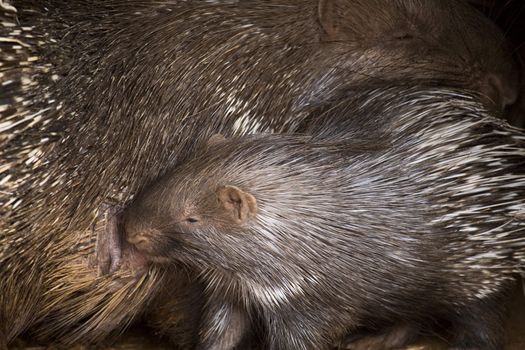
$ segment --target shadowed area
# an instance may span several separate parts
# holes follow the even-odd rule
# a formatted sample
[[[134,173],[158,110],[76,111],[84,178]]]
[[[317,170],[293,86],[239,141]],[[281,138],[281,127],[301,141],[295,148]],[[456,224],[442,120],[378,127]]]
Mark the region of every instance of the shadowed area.
[[[155,336],[146,326],[140,325],[136,325],[128,330],[111,344],[103,345],[98,350],[161,350],[174,349],[169,343]],[[507,324],[507,337],[505,350],[520,350],[525,349],[525,296],[521,288],[516,288],[512,296],[509,308],[510,312]],[[406,350],[446,350],[447,348],[445,344],[436,339],[425,339],[417,342],[413,345],[407,347]],[[8,349],[15,350],[60,350],[64,348],[54,346],[46,346],[22,340],[18,340]],[[79,350],[86,350],[90,347],[82,346],[73,346],[66,349]]]

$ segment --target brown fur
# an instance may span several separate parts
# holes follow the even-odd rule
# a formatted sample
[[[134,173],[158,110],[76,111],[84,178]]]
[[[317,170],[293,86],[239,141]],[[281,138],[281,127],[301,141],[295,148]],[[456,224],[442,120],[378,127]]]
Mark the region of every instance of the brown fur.
[[[51,0],[13,2],[17,11],[3,5],[0,9],[1,20],[10,26],[0,26],[2,70],[0,156],[0,205],[0,332],[9,340],[26,331],[48,340],[95,342],[126,326],[140,314],[162,284],[163,272],[153,269],[139,275],[102,243],[98,256],[114,255],[101,263],[101,272],[111,271],[120,264],[119,272],[98,276],[98,267],[87,263],[96,253],[96,236],[90,231],[93,223],[102,223],[103,203],[111,201],[124,205],[148,183],[183,161],[210,135],[219,132],[229,135],[260,131],[287,132],[296,130],[317,106],[333,98],[348,87],[361,82],[424,81],[479,90],[501,107],[510,100],[503,93],[488,91],[483,83],[491,74],[512,90],[513,65],[505,49],[504,38],[481,18],[455,1],[338,1],[290,0],[250,2]]]

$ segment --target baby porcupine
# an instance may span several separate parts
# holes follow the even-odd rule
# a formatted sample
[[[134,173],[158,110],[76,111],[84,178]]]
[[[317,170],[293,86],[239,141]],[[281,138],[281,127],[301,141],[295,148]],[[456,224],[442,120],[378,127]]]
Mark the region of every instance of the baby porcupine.
[[[213,142],[195,158],[172,170],[143,190],[122,213],[122,232],[146,259],[161,264],[179,261],[201,270],[210,301],[201,330],[203,348],[233,348],[222,338],[231,323],[242,324],[241,331],[261,325],[269,349],[324,349],[356,330],[401,324],[407,325],[405,333],[392,347],[399,347],[421,329],[437,321],[450,323],[452,331],[449,340],[455,349],[502,349],[505,294],[525,263],[525,134],[492,116],[479,102],[478,96],[458,90],[422,86],[410,87],[395,86],[391,88],[354,90],[334,101],[306,129],[311,135],[258,135]],[[235,335],[237,340],[244,338],[242,332]]]

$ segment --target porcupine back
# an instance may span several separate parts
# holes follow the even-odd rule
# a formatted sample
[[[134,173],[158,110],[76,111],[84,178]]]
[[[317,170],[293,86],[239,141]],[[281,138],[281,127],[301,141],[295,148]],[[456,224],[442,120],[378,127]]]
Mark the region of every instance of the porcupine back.
[[[345,99],[335,100],[325,108],[320,108],[316,117],[319,121],[309,121],[305,132],[314,134],[321,138],[351,139],[360,137],[359,129],[368,128],[367,136],[383,140],[384,125],[391,121],[391,134],[396,135],[393,145],[403,145],[404,151],[399,150],[399,158],[408,167],[419,164],[426,164],[424,172],[414,176],[429,184],[419,189],[434,203],[434,212],[441,214],[432,224],[448,229],[458,228],[457,234],[451,234],[447,249],[451,254],[447,260],[449,269],[462,275],[461,271],[469,271],[483,279],[471,285],[458,281],[458,287],[473,298],[496,291],[499,283],[513,278],[512,274],[524,273],[525,255],[525,135],[522,130],[493,117],[499,112],[480,106],[477,94],[466,91],[431,88],[407,88],[401,102],[391,102],[395,87],[367,92],[354,93],[355,104],[345,104]],[[349,114],[355,117],[341,120],[341,116]]]
[[[37,4],[17,3],[18,9],[4,0],[0,4],[2,26],[0,34],[0,79],[2,87],[0,99],[0,157],[2,161],[0,180],[0,264],[2,277],[0,299],[0,341],[8,341],[31,325],[40,322],[36,333],[38,337],[62,336],[64,341],[95,341],[115,329],[121,328],[140,312],[138,305],[145,303],[154,292],[153,281],[159,278],[156,271],[135,280],[129,270],[111,278],[97,277],[97,268],[93,262],[93,252],[97,235],[66,217],[54,216],[63,209],[58,202],[53,202],[53,196],[62,196],[62,200],[76,201],[67,192],[78,178],[67,178],[70,167],[59,165],[63,174],[57,174],[51,155],[61,144],[70,129],[67,122],[79,117],[80,113],[69,110],[64,112],[66,100],[63,95],[75,95],[75,91],[60,84],[72,66],[71,53],[75,48],[64,44],[62,38],[70,23],[61,20],[59,15],[47,10],[43,3]],[[81,214],[85,223],[96,219],[92,207]],[[82,92],[77,92],[75,97],[81,98]],[[22,24],[17,16],[25,20]]]

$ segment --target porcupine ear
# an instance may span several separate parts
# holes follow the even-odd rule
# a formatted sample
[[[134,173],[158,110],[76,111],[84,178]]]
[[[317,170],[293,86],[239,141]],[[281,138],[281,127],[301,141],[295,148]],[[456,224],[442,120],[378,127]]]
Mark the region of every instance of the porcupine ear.
[[[483,79],[481,83],[481,91],[493,102],[497,104],[499,100],[500,105],[499,107],[503,108],[508,106],[512,104],[517,101],[518,95],[518,90],[514,88],[513,84],[504,79],[504,76],[493,73],[488,73]]]
[[[328,36],[328,37],[333,39],[337,37],[338,27],[335,6],[336,8],[336,0],[320,0],[318,4],[318,13],[319,21],[322,27]]]
[[[245,222],[250,218],[255,216],[257,212],[257,203],[255,198],[252,194],[243,191],[237,187],[233,186],[220,186],[217,190],[217,194],[218,200],[221,205],[232,218],[235,222],[240,224]]]

